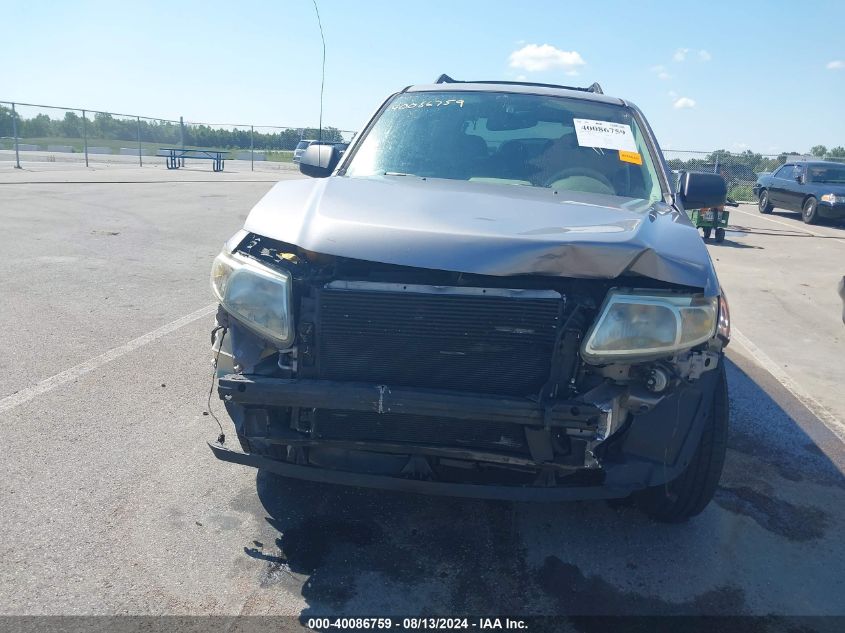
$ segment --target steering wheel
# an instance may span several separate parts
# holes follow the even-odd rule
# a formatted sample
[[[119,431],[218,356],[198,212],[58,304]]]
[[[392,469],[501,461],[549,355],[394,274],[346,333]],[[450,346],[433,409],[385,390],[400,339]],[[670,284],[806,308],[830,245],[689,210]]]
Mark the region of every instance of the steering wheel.
[[[547,178],[542,186],[551,186],[556,182],[572,176],[583,176],[597,181],[608,188],[611,192],[615,192],[615,188],[609,179],[603,174],[597,170],[584,167],[571,167],[560,171]]]

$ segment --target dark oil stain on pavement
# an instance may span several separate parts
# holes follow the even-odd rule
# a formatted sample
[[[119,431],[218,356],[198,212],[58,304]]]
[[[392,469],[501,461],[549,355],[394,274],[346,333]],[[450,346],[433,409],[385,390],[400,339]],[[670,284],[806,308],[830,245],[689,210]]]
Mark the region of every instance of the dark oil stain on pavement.
[[[765,529],[793,541],[803,542],[822,538],[831,522],[829,515],[815,507],[804,505],[795,505],[781,499],[763,494],[746,486],[737,487],[719,487],[714,502],[728,511],[748,516]]]
[[[702,594],[689,602],[673,603],[634,592],[621,591],[598,576],[586,577],[577,566],[566,563],[554,556],[548,556],[538,572],[538,584],[542,590],[557,601],[561,613],[581,615],[691,615],[705,613],[720,613],[741,614],[745,609],[745,597],[742,589],[726,586],[717,588]]]
[[[308,616],[341,610],[353,601],[358,611],[379,598],[379,582],[407,597],[408,610],[419,606],[414,590],[421,584],[446,587],[447,603],[437,605],[441,613],[518,613],[525,610],[528,576],[513,506],[505,503],[424,497],[288,481],[268,473],[259,473],[258,493],[265,510],[271,515],[265,519],[279,533],[273,546],[251,544],[243,549],[249,557],[266,561],[259,583],[266,586],[300,574],[308,577],[300,592],[309,603]],[[364,595],[356,595],[358,579],[364,575],[374,579]]]
[[[744,432],[736,428],[731,428],[728,445],[730,449],[761,461],[774,469],[780,477],[793,482],[807,481],[821,485],[845,489],[845,476],[835,468],[822,450],[814,443],[799,437],[795,437],[795,450],[791,452],[783,451],[783,444],[761,435]]]
[[[747,612],[744,591],[738,587],[728,586],[717,587],[682,603],[671,603],[656,597],[621,590],[597,576],[586,577],[578,567],[564,562],[554,556],[548,556],[538,572],[538,584],[542,591],[557,601],[559,613],[567,615],[572,628],[581,633],[596,633],[620,630],[652,633],[656,631],[717,631],[721,633],[767,633],[771,624],[782,624],[779,618],[758,618],[734,617]],[[705,614],[731,614],[729,618],[678,620],[654,620],[652,616],[701,616]],[[620,616],[639,616],[643,619],[619,620]],[[776,626],[776,630],[792,630]]]
[[[780,477],[793,482],[808,482],[845,489],[845,476],[790,416],[739,367],[728,360],[727,365],[731,411],[728,445],[729,449],[760,461],[775,470]]]
[[[662,599],[660,578],[674,563],[659,535],[668,534],[621,503],[614,514],[599,504],[567,504],[565,508],[530,509],[514,504],[394,493],[289,480],[260,470],[256,479],[257,490],[245,488],[229,509],[252,514],[261,526],[243,545],[243,552],[257,563],[257,583],[271,592],[267,598],[285,600],[285,594],[300,593],[307,603],[299,618],[338,614],[372,614],[390,608],[395,613],[427,615],[460,614],[565,614],[575,616],[569,626],[590,633],[593,625],[576,620],[582,614],[690,614],[733,617],[750,611],[745,598],[755,585],[740,575],[734,584],[712,587],[690,571],[686,602],[674,603]],[[735,366],[731,366],[736,402],[725,481],[743,481],[743,486],[717,490],[716,512],[744,515],[775,536],[778,548],[819,539],[832,530],[836,515],[826,515],[826,509],[789,503],[776,496],[780,474],[794,486],[820,484],[838,488],[844,475],[821,453],[807,449],[810,438]],[[611,542],[595,541],[595,565],[567,559],[567,534],[556,534],[556,512],[565,513],[563,525],[576,531],[574,542],[583,544],[584,531],[596,531],[597,540],[616,533]],[[640,581],[635,591],[601,574],[604,555],[625,556],[626,568]],[[699,538],[674,538],[683,556],[714,548],[712,555],[719,557],[719,543],[702,542]],[[820,595],[816,606],[829,603],[830,596]],[[772,579],[776,584],[796,582],[795,578]],[[625,549],[629,541],[645,545],[639,549]],[[594,520],[618,523],[610,526],[593,526]],[[579,521],[579,508],[585,508],[587,519]],[[755,609],[760,609],[760,597],[755,595]]]

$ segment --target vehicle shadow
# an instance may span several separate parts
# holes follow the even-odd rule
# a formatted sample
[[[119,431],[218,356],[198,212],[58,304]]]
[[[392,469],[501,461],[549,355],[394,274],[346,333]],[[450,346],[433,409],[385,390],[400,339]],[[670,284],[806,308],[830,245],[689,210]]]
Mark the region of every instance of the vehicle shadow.
[[[708,246],[713,246],[721,248],[752,249],[753,250],[765,250],[765,247],[754,245],[744,243],[732,240],[727,237],[721,242],[716,242],[712,240],[705,240],[705,244]]]
[[[728,227],[728,232],[740,233],[743,234],[764,235],[780,237],[793,237],[811,239],[830,239],[841,240],[843,236],[835,235],[826,235],[812,234],[797,228],[793,230],[787,229],[755,228],[736,225],[732,225]],[[799,226],[805,226],[801,222]]]
[[[845,560],[845,545],[835,536],[845,525],[841,508],[845,499],[845,476],[782,408],[741,369],[729,361],[732,415],[728,460],[716,498],[700,516],[681,526],[652,523],[629,503],[582,502],[562,504],[508,503],[410,495],[286,480],[264,470],[257,475],[257,490],[274,543],[258,537],[243,547],[246,555],[261,562],[260,586],[301,593],[308,606],[300,613],[301,621],[324,615],[590,615],[742,614],[757,613],[829,613],[838,604],[835,574]],[[826,556],[806,557],[806,546],[823,548]]]
[[[801,218],[801,214],[797,212],[782,211],[775,209],[770,214],[771,216],[780,218],[786,220],[793,220],[797,225],[806,226]],[[845,220],[841,219],[827,218],[822,217],[819,221],[819,225],[845,230]]]

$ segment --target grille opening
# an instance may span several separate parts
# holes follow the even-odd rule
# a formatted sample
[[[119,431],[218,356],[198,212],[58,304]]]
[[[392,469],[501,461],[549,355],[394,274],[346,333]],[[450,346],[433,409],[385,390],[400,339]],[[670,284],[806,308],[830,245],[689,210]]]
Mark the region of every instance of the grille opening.
[[[470,421],[404,414],[365,412],[338,410],[317,410],[312,436],[319,439],[357,441],[375,441],[485,450],[498,453],[529,454],[524,431],[520,425],[511,423]]]
[[[514,297],[479,293],[474,295],[322,289],[317,292],[319,375],[326,379],[385,383],[391,385],[514,395],[530,395],[538,392],[547,379],[560,316],[561,299]]]

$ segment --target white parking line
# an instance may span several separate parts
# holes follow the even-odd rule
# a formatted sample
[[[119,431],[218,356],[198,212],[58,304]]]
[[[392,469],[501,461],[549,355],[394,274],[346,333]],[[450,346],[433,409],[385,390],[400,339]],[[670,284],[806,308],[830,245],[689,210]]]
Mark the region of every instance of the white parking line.
[[[793,230],[797,230],[802,231],[817,237],[821,237],[834,240],[838,243],[845,245],[845,241],[839,241],[845,239],[834,235],[819,233],[798,225],[792,224],[775,219],[763,214],[750,213],[739,209],[735,209],[731,212],[736,212],[762,219],[787,227]]]
[[[732,328],[731,339],[741,345],[752,357],[755,361],[765,369],[785,388],[825,425],[834,434],[845,443],[845,424],[832,412],[796,383],[792,379],[780,366],[739,331]]]
[[[10,410],[60,386],[125,355],[199,319],[214,313],[218,305],[214,303],[204,307],[91,359],[86,361],[19,391],[0,400],[0,414]]]

